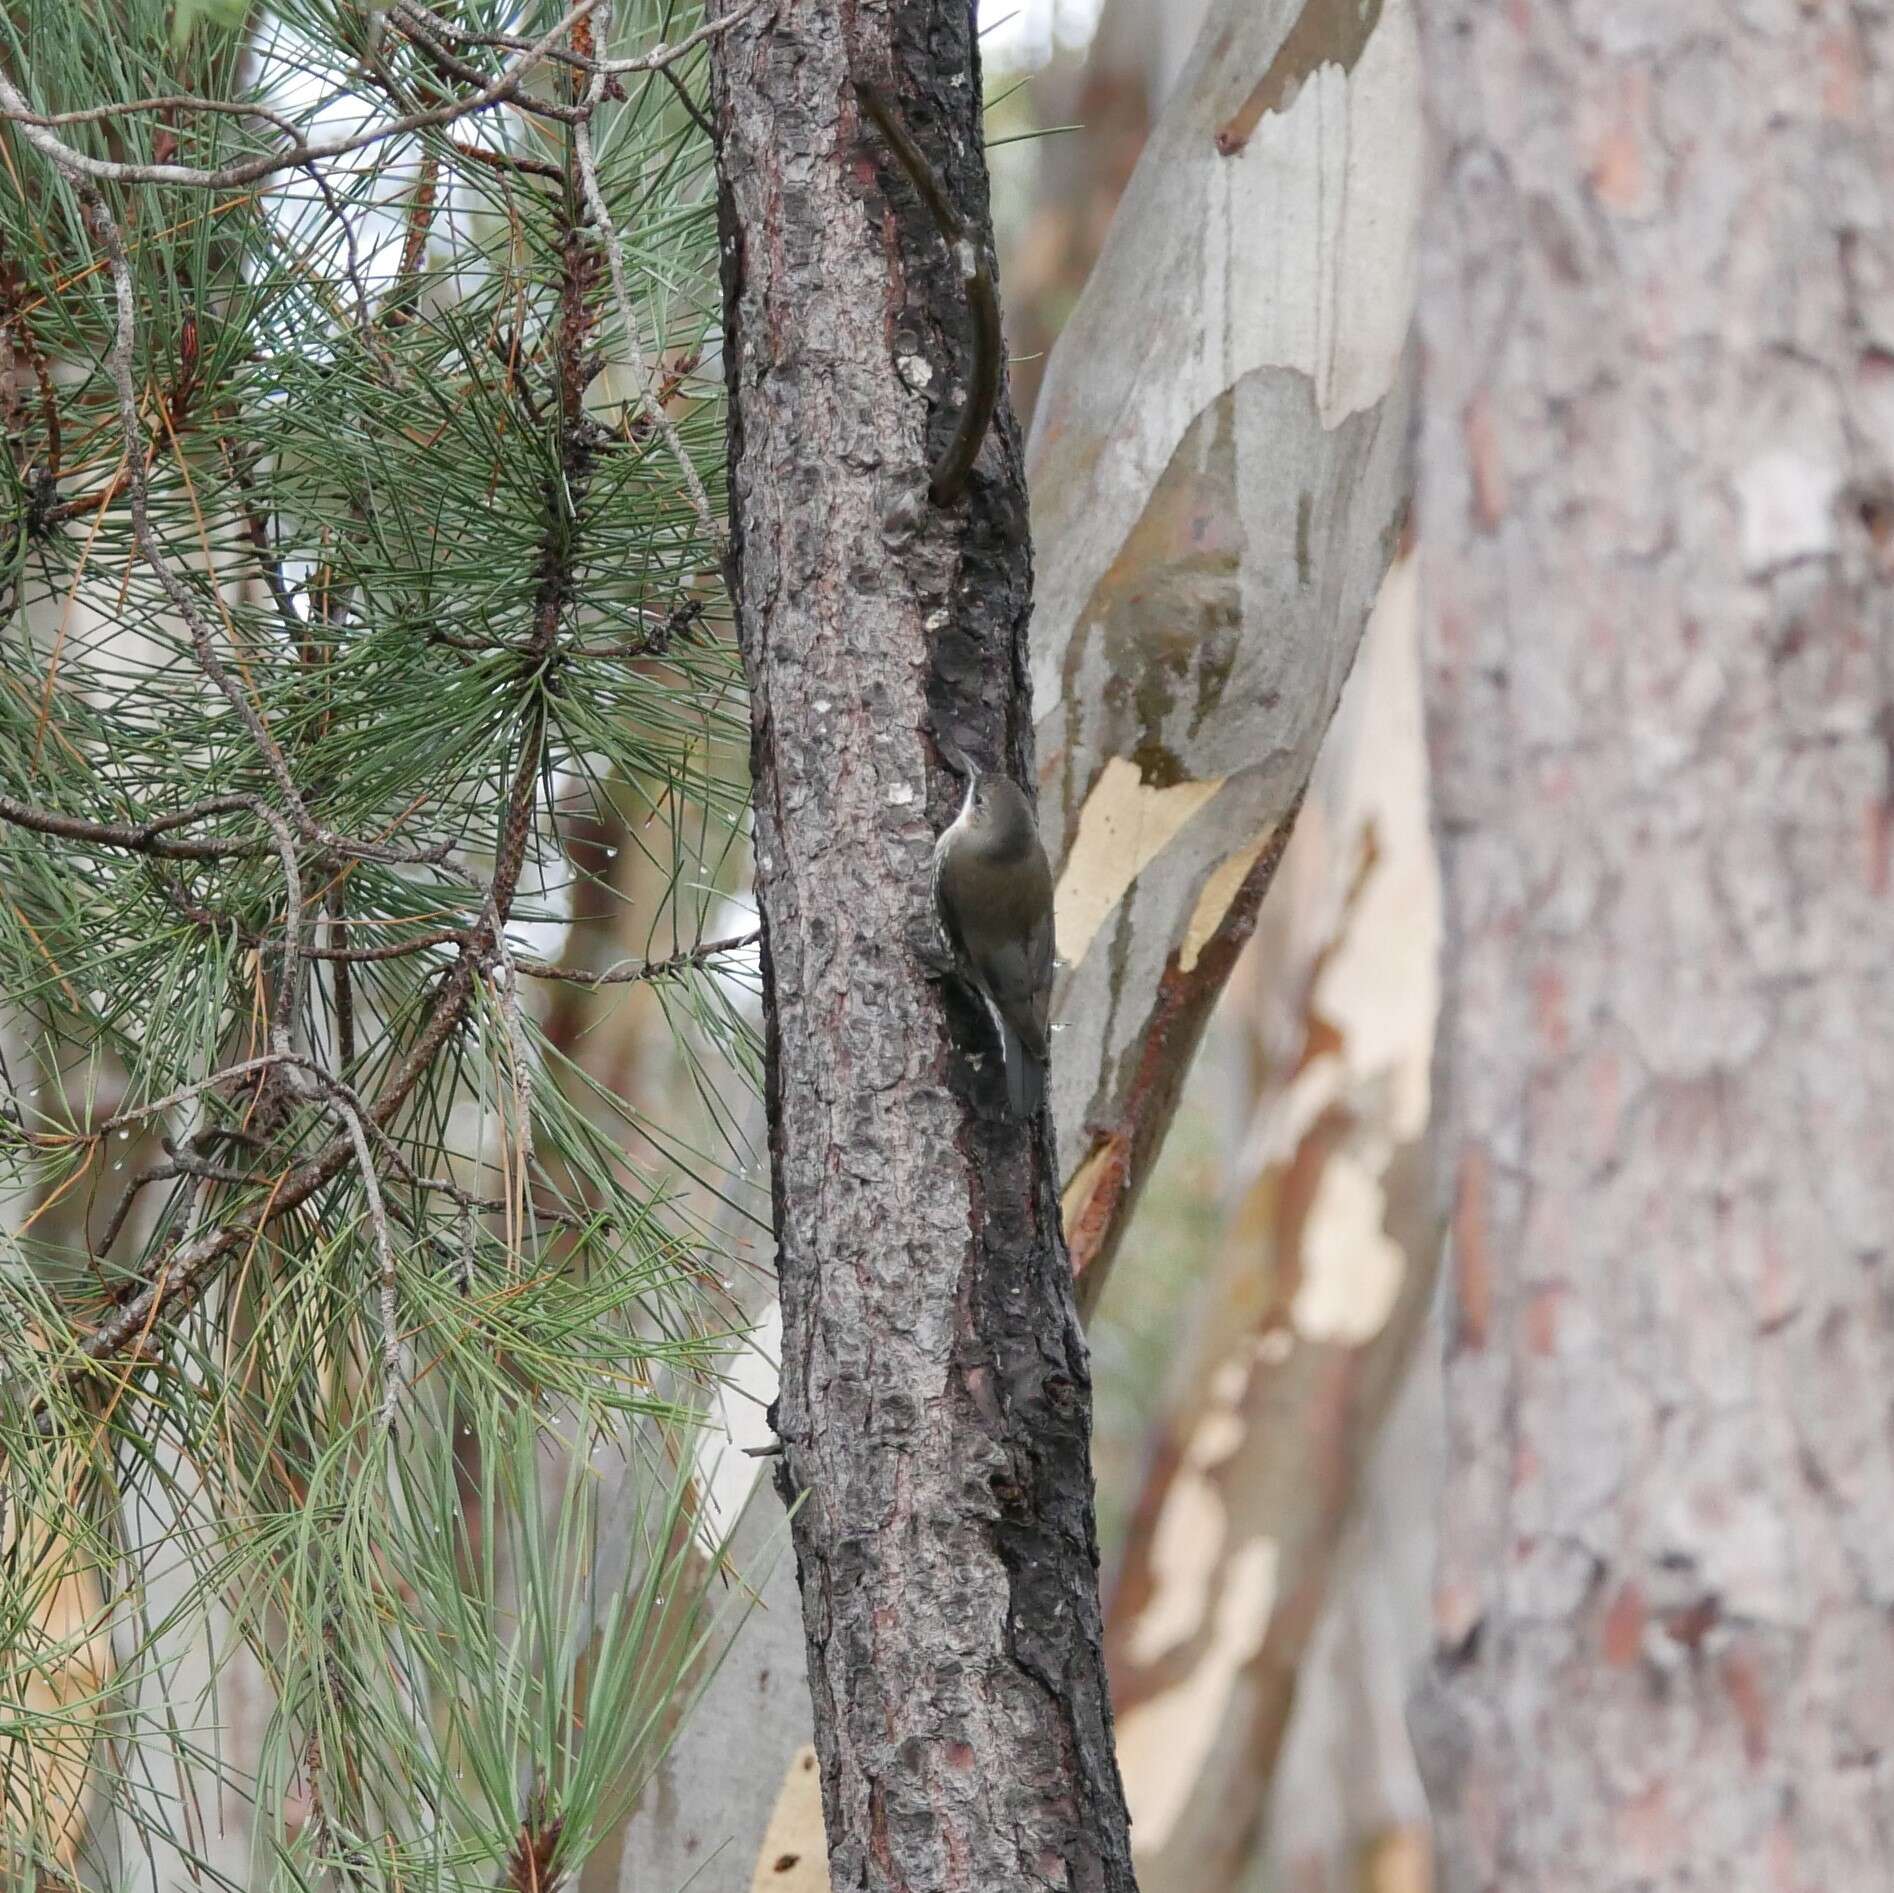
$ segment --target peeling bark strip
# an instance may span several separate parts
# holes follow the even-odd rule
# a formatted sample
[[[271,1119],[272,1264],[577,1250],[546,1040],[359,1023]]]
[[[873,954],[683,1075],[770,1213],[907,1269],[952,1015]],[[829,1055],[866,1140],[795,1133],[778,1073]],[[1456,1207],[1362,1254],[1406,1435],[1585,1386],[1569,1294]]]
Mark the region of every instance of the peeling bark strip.
[[[1598,8],[1422,0],[1436,150],[1449,155],[1425,278],[1424,596],[1447,942],[1439,1055],[1440,1193],[1453,1210],[1458,1298],[1447,1346],[1449,1451],[1432,1679],[1416,1728],[1440,1823],[1444,1886],[1466,1893],[1622,1888],[1782,1893],[1894,1887],[1894,1170],[1887,1153],[1894,1094],[1894,909],[1884,868],[1894,597],[1875,522],[1894,483],[1894,10],[1827,3]]]
[[[1355,1874],[1327,1878],[1320,1861],[1377,1806],[1385,1819],[1414,1820],[1425,1811],[1400,1720],[1410,1674],[1358,1620],[1373,1582],[1391,1619],[1404,1565],[1431,1562],[1425,1543],[1368,1568],[1350,1531],[1387,1532],[1393,1518],[1360,1519],[1361,1487],[1432,1297],[1437,1247],[1424,1145],[1437,1004],[1438,894],[1423,752],[1414,556],[1406,552],[1389,573],[1248,961],[1220,1016],[1223,1029],[1244,1034],[1259,1082],[1239,1135],[1229,1214],[1171,1368],[1107,1622],[1117,1726],[1134,1819],[1135,1859],[1145,1893],[1245,1887],[1264,1856],[1284,1886],[1357,1885]],[[1386,1691],[1341,1697],[1317,1655],[1324,1643],[1380,1670]],[[1347,1784],[1336,1783],[1333,1742],[1349,1756]],[[1424,1625],[1425,1578],[1416,1579],[1413,1624]],[[1424,1449],[1403,1461],[1408,1474],[1429,1462]]]
[[[1088,1316],[1103,1289],[1107,1260],[1130,1217],[1168,1128],[1216,996],[1222,991],[1234,963],[1254,931],[1261,904],[1292,833],[1300,800],[1276,831],[1265,839],[1211,932],[1187,965],[1176,956],[1165,965],[1137,1062],[1117,1101],[1117,1122],[1099,1141],[1066,1191],[1062,1208],[1080,1307]]]
[[[1051,1888],[1127,1893],[1134,1887],[1103,1669],[1089,1470],[1090,1383],[1059,1232],[1051,1140],[1006,1121],[975,1016],[928,978],[908,942],[927,922],[929,852],[958,792],[927,737],[933,728],[1029,781],[1032,736],[1024,673],[1031,559],[1017,428],[1004,400],[956,511],[931,504],[927,479],[963,405],[971,342],[959,267],[860,105],[851,73],[886,93],[979,246],[989,245],[972,6],[783,3],[744,17],[715,44],[716,102],[732,418],[733,577],[752,703],[758,890],[764,918],[769,1110],[784,1337],[780,1423],[784,1483],[807,1495],[794,1523],[833,1885],[880,1892]]]
[[[1217,131],[1216,146],[1227,157],[1241,150],[1266,114],[1286,109],[1302,86],[1324,64],[1351,72],[1380,19],[1383,0],[1306,0],[1266,72],[1235,115]]]
[[[1217,0],[1123,201],[1105,250],[1052,358],[1033,431],[1033,515],[1043,566],[1032,648],[1043,830],[1056,869],[1061,1033],[1052,1077],[1075,1255],[1095,1297],[1171,1116],[1181,1077],[1271,876],[1400,534],[1409,490],[1414,361],[1407,345],[1422,167],[1419,68],[1412,0]]]

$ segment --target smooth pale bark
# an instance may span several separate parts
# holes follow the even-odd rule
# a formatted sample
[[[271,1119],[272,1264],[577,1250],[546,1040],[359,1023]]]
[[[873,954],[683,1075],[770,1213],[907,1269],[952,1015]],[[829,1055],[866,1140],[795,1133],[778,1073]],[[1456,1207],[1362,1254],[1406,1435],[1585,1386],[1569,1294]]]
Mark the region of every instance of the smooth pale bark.
[[[122,1570],[101,1569],[75,1546],[30,1524],[17,1544],[24,1490],[0,1499],[0,1557],[25,1622],[0,1666],[0,1724],[25,1709],[22,1738],[0,1737],[5,1833],[29,1833],[49,1859],[67,1867],[126,1872],[126,1861],[181,1882],[194,1871],[185,1851],[163,1838],[177,1795],[176,1781],[114,1739],[116,1697],[134,1691],[141,1717],[168,1700],[190,1728],[217,1728],[229,1753],[257,1753],[271,1705],[260,1667],[236,1639],[228,1614],[214,1607],[200,1619],[172,1614],[189,1590],[190,1572],[174,1557],[146,1558],[142,1547],[166,1541],[203,1500],[197,1470],[165,1447],[168,1483],[163,1495],[120,1521],[128,1552]],[[118,582],[85,578],[67,600],[33,601],[20,616],[40,661],[49,663],[63,636],[81,648],[113,647],[129,665],[155,662],[151,640],[119,624]],[[116,1060],[106,1059],[103,1079],[81,1067],[62,1078],[44,1059],[46,1019],[26,1011],[0,1017],[0,1065],[23,1091],[78,1114],[75,1075],[97,1084],[93,1108],[109,1113],[124,1081]],[[18,1267],[6,1238],[30,1227],[38,1242],[82,1253],[103,1228],[116,1192],[75,1190],[37,1200],[27,1191],[0,1192],[0,1253]],[[247,1800],[215,1780],[199,1779],[191,1787],[205,1816],[195,1848],[203,1867],[241,1881],[251,1868],[252,1810]],[[41,1343],[11,1305],[1,1315],[0,1358]],[[118,1147],[112,1163],[131,1175],[161,1155],[156,1138],[141,1135]],[[136,1589],[153,1643],[143,1664],[130,1664],[142,1631],[121,1600]],[[71,1454],[61,1480],[76,1497],[95,1468]],[[56,1709],[65,1727],[58,1734],[31,1721]],[[134,1232],[156,1208],[149,1197],[131,1213]],[[5,1842],[0,1840],[0,1885],[7,1885]],[[107,1785],[117,1781],[122,1796],[108,1800]]]
[[[1291,1724],[1303,1659],[1337,1589],[1364,1468],[1427,1313],[1438,1243],[1425,1164],[1429,1064],[1435,1027],[1438,888],[1427,811],[1412,556],[1391,571],[1243,971],[1220,1016],[1243,1037],[1259,1073],[1221,1247],[1212,1260],[1149,1453],[1125,1565],[1111,1596],[1108,1643],[1140,1876],[1147,1893],[1235,1886],[1264,1847],[1271,1785]],[[1310,1848],[1309,1781],[1337,1772],[1333,1757],[1303,1767],[1303,1851]],[[1358,1781],[1328,1788],[1338,1831],[1344,1795],[1366,1802]],[[1408,1683],[1395,1664],[1379,1673],[1394,1705]],[[1367,1740],[1355,1744],[1348,1772],[1368,1773]]]
[[[714,46],[731,409],[732,571],[753,716],[757,886],[764,923],[769,1115],[783,1334],[780,1481],[799,1504],[794,1529],[832,1881],[841,1888],[1066,1887],[1120,1893],[1134,1885],[1104,1677],[1089,1464],[1090,1375],[1060,1235],[1050,1133],[1005,1120],[980,1018],[930,976],[915,949],[930,933],[928,860],[960,792],[929,733],[1031,777],[1024,646],[1031,564],[1018,433],[1003,402],[963,507],[932,502],[927,477],[969,383],[966,300],[953,256],[859,104],[861,80],[889,96],[984,245],[988,237],[972,7],[911,4],[854,9],[786,3],[737,16]]]
[[[0,1885],[49,1881],[53,1869],[70,1872],[86,1839],[107,1696],[115,1668],[104,1580],[95,1549],[46,1527],[32,1509],[37,1488],[20,1469],[0,1466],[0,1559],[8,1626],[0,1678]],[[22,1371],[21,1357],[40,1346],[39,1337],[8,1307],[0,1340],[0,1359],[9,1373]],[[90,1472],[83,1455],[61,1446],[49,1467],[34,1470],[48,1482],[80,1496]]]
[[[1319,1622],[1300,1658],[1293,1719],[1270,1781],[1267,1829],[1249,1869],[1235,1884],[1234,1893],[1427,1893],[1434,1887],[1431,1820],[1404,1712],[1431,1643],[1427,1603],[1435,1561],[1442,1422],[1438,1351],[1429,1327],[1419,1337],[1395,1399],[1382,1422]]]
[[[1110,238],[1054,355],[1035,416],[1031,463],[1034,529],[1042,555],[1032,657],[1043,826],[1056,867],[1060,979],[1054,1085],[1067,1235],[1086,1301],[1093,1300],[1166,1129],[1206,1017],[1254,923],[1396,543],[1407,500],[1414,366],[1408,345],[1420,176],[1420,81],[1410,0],[1219,0],[1132,180]]]
[[[744,1893],[754,1872],[771,1893],[828,1892],[819,1781],[814,1768],[801,1610],[783,1508],[744,1449],[766,1449],[773,1439],[764,1414],[777,1386],[781,1335],[770,1246],[748,1234],[733,1214],[717,1222],[719,1244],[744,1255],[732,1292],[752,1330],[752,1348],[736,1359],[717,1399],[699,1456],[705,1512],[717,1534],[734,1529],[730,1560],[754,1605],[697,1697],[619,1834],[587,1862],[576,1893],[675,1893],[695,1876],[713,1893]],[[760,1106],[745,1129],[754,1145],[763,1142]],[[794,1752],[799,1759],[785,1778],[785,1760]],[[786,1798],[793,1811],[777,1819]]]
[[[1109,235],[1112,221],[1156,120],[1195,45],[1210,0],[1105,0],[1083,57],[1059,56],[1031,77],[1031,120],[1041,126],[1081,126],[1081,133],[1036,139],[1031,144],[1030,208],[1008,247],[1005,272],[1007,335],[1013,357],[1012,394],[1023,421],[1030,423],[1057,338]]]
[[[1443,1182],[1454,1204],[1447,1483],[1434,1678],[1417,1718],[1454,1891],[1848,1889],[1894,1886],[1894,1252],[1890,680],[1894,615],[1894,13],[1825,1],[1573,9],[1427,0],[1422,9],[1444,179],[1422,302],[1429,363],[1423,470],[1430,707],[1448,928],[1438,1091]]]
[[[1241,1163],[1240,1199],[1198,1332],[1186,1340],[1164,1436],[1153,1443],[1130,1567],[1112,1608],[1114,1686],[1141,1879],[1151,1886],[1228,1886],[1255,1856],[1304,1651],[1330,1597],[1363,1462],[1418,1329],[1436,1248],[1418,1182],[1433,1015],[1434,889],[1414,672],[1411,569],[1383,578],[1402,495],[1412,386],[1404,348],[1418,219],[1422,129],[1412,11],[1390,7],[1215,6],[1079,310],[1053,356],[1030,461],[1043,574],[1034,645],[1043,793],[1062,818],[1061,951],[1074,965],[1062,994],[1057,1066],[1068,1226],[1084,1299],[1094,1298],[1168,1123],[1203,1022],[1252,924],[1371,602],[1383,621],[1376,677],[1361,679],[1354,728],[1327,759],[1267,932],[1276,1071]],[[1395,1742],[1387,1800],[1415,1813]]]

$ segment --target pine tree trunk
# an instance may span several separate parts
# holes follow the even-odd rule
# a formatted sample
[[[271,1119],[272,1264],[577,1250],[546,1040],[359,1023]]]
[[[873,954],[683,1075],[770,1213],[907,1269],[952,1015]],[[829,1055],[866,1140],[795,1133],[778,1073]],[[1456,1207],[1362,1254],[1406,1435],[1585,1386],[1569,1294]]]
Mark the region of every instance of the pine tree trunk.
[[[1006,1122],[980,1021],[931,979],[913,948],[926,934],[930,850],[958,795],[930,732],[1032,780],[1024,642],[1030,599],[1030,550],[1018,434],[1003,401],[965,505],[936,505],[927,476],[972,381],[966,300],[951,251],[861,102],[857,79],[887,95],[982,245],[989,245],[972,5],[837,8],[790,1],[743,18],[718,40],[716,88],[732,419],[733,567],[753,714],[758,894],[764,918],[769,1107],[783,1316],[782,1484],[801,1499],[795,1529],[833,1885],[844,1889],[1133,1887],[1101,1650],[1089,1463],[1090,1379],[1061,1240],[1050,1128]]]
[[[1433,1682],[1417,1711],[1451,1889],[1861,1889],[1894,1885],[1894,1456],[1894,1176],[1886,1141],[1894,1101],[1889,678],[1894,540],[1894,15],[1872,5],[1578,8],[1432,0],[1422,7],[1446,193],[1422,296],[1429,365],[1423,457],[1432,711],[1448,925],[1438,1099],[1456,1248],[1449,1356],[1450,1458]]]

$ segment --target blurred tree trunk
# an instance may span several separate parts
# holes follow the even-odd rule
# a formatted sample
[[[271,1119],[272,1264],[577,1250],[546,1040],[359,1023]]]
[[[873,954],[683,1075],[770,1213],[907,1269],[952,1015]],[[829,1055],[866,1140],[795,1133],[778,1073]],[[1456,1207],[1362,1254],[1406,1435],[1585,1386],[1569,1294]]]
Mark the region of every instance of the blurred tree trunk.
[[[831,1872],[838,1886],[878,1888],[1071,1884],[1116,1893],[1134,1886],[1104,1672],[1089,1458],[1090,1376],[1062,1245],[1050,1131],[999,1115],[991,1069],[975,1078],[958,1046],[978,1025],[924,970],[912,943],[930,934],[928,858],[960,792],[929,732],[1009,770],[1030,772],[1032,735],[1023,687],[1032,562],[1018,434],[1003,398],[964,501],[935,501],[927,474],[977,373],[966,358],[967,299],[955,254],[864,106],[864,85],[879,88],[937,170],[980,255],[990,248],[972,6],[895,5],[851,16],[809,3],[731,19],[714,52],[731,414],[732,563],[754,730],[757,884],[763,918],[767,1081],[783,1338],[780,1481],[793,1521]]]
[[[792,1799],[794,1842],[773,1831],[761,1883],[772,1893],[803,1893],[797,1872],[822,1874],[808,1884],[828,1893],[819,1781],[814,1769],[809,1695],[796,1575],[782,1506],[746,1449],[767,1450],[773,1440],[765,1409],[777,1391],[781,1336],[772,1244],[755,1214],[768,1215],[767,1157],[737,1190],[714,1224],[714,1252],[740,1259],[729,1286],[737,1320],[749,1330],[750,1345],[719,1384],[699,1455],[701,1500],[713,1540],[733,1533],[729,1562],[755,1605],[695,1700],[613,1843],[588,1861],[576,1893],[671,1893],[695,1881],[704,1893],[744,1893],[758,1867],[757,1848],[780,1801]],[[763,1148],[765,1134],[761,1101],[754,1098],[741,1127],[745,1147]],[[606,1475],[634,1486],[642,1469],[628,1463]],[[810,1765],[783,1774],[792,1750]]]
[[[1106,0],[1083,56],[1064,51],[1031,77],[1029,93],[1035,127],[1078,127],[1077,133],[1042,137],[1033,142],[1036,165],[1030,212],[1012,245],[1001,242],[1013,400],[1023,422],[1030,424],[1052,348],[1091,272],[1154,124],[1197,39],[1210,0]]]
[[[1034,652],[1042,779],[1058,837],[1063,1036],[1056,1065],[1066,1222],[1085,1305],[1094,1303],[1169,1124],[1199,1036],[1271,883],[1371,607],[1412,611],[1389,571],[1407,498],[1412,369],[1406,346],[1418,222],[1422,127],[1415,20],[1406,0],[1372,8],[1215,6],[1050,370],[1034,428],[1034,507],[1044,560]],[[1229,1254],[1177,1379],[1181,1391],[1143,1493],[1144,1536],[1117,1602],[1113,1643],[1141,1871],[1163,1886],[1229,1885],[1255,1855],[1302,1654],[1327,1602],[1357,1479],[1425,1308],[1434,1255],[1421,1190],[1430,886],[1417,738],[1393,810],[1372,806],[1391,758],[1381,732],[1360,778],[1338,762],[1325,787],[1304,895],[1271,972],[1300,1031],[1265,1109]],[[1362,950],[1379,940],[1418,985],[1389,1032]],[[1402,719],[1398,628],[1384,713]],[[1418,873],[1420,907],[1389,933],[1385,902],[1400,910]]]
[[[1111,1598],[1109,1650],[1141,1880],[1148,1893],[1235,1886],[1266,1846],[1270,1791],[1299,1700],[1298,1679],[1318,1626],[1336,1603],[1364,1471],[1430,1305],[1437,1241],[1425,1180],[1428,1073],[1436,1013],[1437,887],[1428,821],[1411,555],[1390,576],[1243,969],[1223,1015],[1258,1067],[1224,1239],[1209,1268],[1149,1452],[1124,1568]],[[1297,1847],[1305,1862],[1346,1858],[1363,1834],[1356,1810],[1396,1803],[1414,1771],[1398,1733],[1391,1743],[1357,1742],[1346,1765],[1327,1754],[1303,1762]],[[1396,1639],[1367,1646],[1360,1611],[1397,1609],[1400,1592],[1355,1559],[1353,1616],[1331,1632],[1322,1676],[1330,1690],[1345,1671],[1349,1720],[1374,1688],[1397,1712],[1408,1685]],[[1424,1581],[1410,1601],[1424,1615]]]
[[[127,1858],[136,1850],[178,1877],[193,1870],[182,1852],[108,1807],[99,1786],[119,1775],[147,1807],[176,1801],[176,1782],[154,1783],[148,1763],[115,1739],[115,1689],[150,1704],[152,1679],[115,1680],[121,1655],[138,1634],[107,1606],[132,1587],[140,1592],[170,1699],[189,1706],[189,1720],[215,1725],[233,1753],[254,1754],[272,1706],[257,1663],[246,1648],[211,1645],[230,1630],[230,1618],[217,1611],[208,1634],[171,1619],[171,1607],[188,1586],[182,1569],[131,1557],[117,1570],[34,1527],[28,1498],[34,1482],[0,1458],[0,1585],[15,1633],[0,1684],[0,1716],[21,1705],[38,1714],[58,1702],[79,1721],[79,1705],[88,1705],[97,1742],[38,1742],[23,1718],[19,1737],[0,1737],[8,1829],[33,1828],[69,1871],[85,1850]],[[111,1111],[124,1099],[124,1066],[109,1052],[94,1065],[60,1069],[58,995],[45,993],[0,1015],[0,1097],[10,1102],[15,1090],[56,1111],[78,1114],[89,1086],[96,1110]],[[106,1226],[123,1181],[163,1155],[156,1135],[141,1129],[70,1191],[0,1193],[0,1241],[27,1232],[83,1256]],[[56,681],[60,648],[108,648],[128,666],[152,659],[147,634],[122,622],[120,578],[83,574],[66,597],[8,599],[27,644]],[[248,1867],[253,1810],[219,1781],[194,1785],[206,1814],[197,1852],[203,1869],[240,1876]],[[123,1533],[135,1543],[173,1528],[203,1497],[196,1468],[171,1456],[163,1498]],[[32,368],[10,332],[4,365],[13,399],[31,398]],[[41,1343],[9,1305],[0,1354]],[[133,1231],[143,1226],[157,1205],[147,1196],[127,1220]],[[81,1461],[70,1459],[57,1482],[80,1490]],[[59,1641],[71,1648],[50,1661],[44,1651]],[[70,373],[70,364],[55,359],[52,374]],[[235,595],[243,581],[233,573],[226,581]]]
[[[1439,1485],[1440,1375],[1412,1363],[1380,1428],[1321,1618],[1301,1658],[1293,1717],[1269,1784],[1267,1831],[1246,1872],[1235,1883],[1236,1893],[1428,1893],[1434,1884],[1429,1809],[1405,1719],[1406,1702],[1428,1644],[1427,1596],[1435,1559],[1435,1515]],[[1417,1354],[1430,1345],[1424,1331]]]
[[[1231,1886],[1264,1853],[1286,1861],[1264,1823],[1293,1710],[1309,1710],[1303,1751],[1320,1744],[1325,1713],[1357,1719],[1375,1693],[1389,1704],[1405,1696],[1408,1651],[1382,1629],[1412,1596],[1400,1577],[1426,1559],[1393,1559],[1384,1534],[1344,1571],[1337,1565],[1378,1421],[1405,1370],[1433,1279],[1434,1235],[1417,1186],[1432,1038],[1435,872],[1426,815],[1410,572],[1386,587],[1246,959],[1259,1056],[1251,1071],[1228,1237],[1196,1301],[1149,1449],[1128,1566],[1109,1605],[1115,1696],[1135,1844],[1146,1887]],[[1420,104],[1414,84],[1413,25],[1409,9],[1390,8],[1372,27],[1386,36],[1354,59],[1360,86],[1281,85],[1280,122],[1267,123],[1258,140],[1273,224],[1259,222],[1246,279],[1233,300],[1244,309],[1272,306],[1278,335],[1295,333],[1297,300],[1313,284],[1329,283],[1338,304],[1362,286],[1336,260],[1343,243],[1300,249],[1313,220],[1273,180],[1298,175],[1314,204],[1330,166],[1365,187],[1385,218],[1386,264],[1399,275],[1414,241]],[[1184,65],[1203,6],[1106,8],[1080,85],[1066,70],[1035,81],[1046,123],[1076,119],[1089,138],[1047,140],[1049,187],[1022,244],[1029,321],[1063,315],[1061,285],[1083,279],[1148,120]],[[1334,1753],[1302,1753],[1293,1867],[1307,1886],[1316,1861],[1348,1874],[1367,1837],[1398,1828],[1409,1857],[1426,1854],[1412,1760],[1398,1727]],[[1349,50],[1319,8],[1296,9],[1271,69],[1291,50],[1347,70]],[[1299,1666],[1325,1612],[1334,1612],[1312,1706],[1298,1699]],[[1158,534],[1130,538],[1176,603],[1174,555]],[[1338,105],[1341,162],[1309,133],[1309,118]],[[1086,352],[1055,354],[1084,396],[1094,373]],[[1087,146],[1103,153],[1096,175],[1063,177]],[[1284,251],[1313,263],[1305,278],[1276,275]],[[1164,924],[1127,903],[1118,925]],[[1107,698],[1129,686],[1110,671],[1094,684]],[[1050,530],[1044,487],[1035,487],[1043,545]],[[1336,328],[1388,310],[1345,309]],[[1114,571],[1127,592],[1155,575]],[[1430,1437],[1403,1464],[1428,1466]],[[1020,348],[1045,345],[1023,324]]]
[[[1440,1162],[1454,1201],[1448,1471],[1433,1680],[1416,1713],[1454,1893],[1570,1888],[1853,1889],[1894,1885],[1894,1456],[1894,1165],[1894,983],[1889,982],[1894,486],[1894,13],[1827,3],[1591,10],[1585,31],[1561,10],[1426,0],[1430,93],[1448,166],[1424,301],[1430,377],[1424,443],[1430,697],[1446,902]]]
[[[79,1491],[89,1472],[81,1457],[61,1448],[47,1465],[26,1469],[0,1459],[0,1606],[5,1610],[6,1640],[0,1659],[0,1884],[32,1892],[55,1885],[52,1873],[32,1870],[31,1857],[55,1861],[62,1875],[74,1866],[90,1818],[98,1739],[114,1668],[102,1579],[95,1553],[48,1530],[31,1509],[35,1482],[50,1480]],[[27,1092],[32,1056],[12,1008],[0,994],[0,1123],[10,1123],[16,1089]],[[0,1371],[9,1383],[30,1385],[30,1359],[44,1344],[10,1294],[0,1304]],[[47,1199],[0,1183],[0,1251],[12,1266],[11,1237],[28,1224]]]

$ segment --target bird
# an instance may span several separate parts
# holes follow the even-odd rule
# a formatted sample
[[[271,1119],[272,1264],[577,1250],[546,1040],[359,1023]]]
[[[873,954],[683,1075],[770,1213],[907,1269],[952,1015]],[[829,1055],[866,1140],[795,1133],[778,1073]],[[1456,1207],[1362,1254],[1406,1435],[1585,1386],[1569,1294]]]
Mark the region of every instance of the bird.
[[[935,845],[932,879],[935,910],[958,977],[982,1001],[1001,1045],[1008,1114],[1015,1119],[1031,1119],[1043,1105],[1049,1056],[1049,1012],[1054,959],[1053,880],[1029,799],[1007,775],[978,769],[948,741],[939,742],[940,751],[967,779],[962,808]]]

